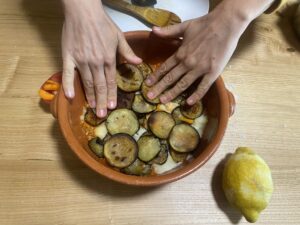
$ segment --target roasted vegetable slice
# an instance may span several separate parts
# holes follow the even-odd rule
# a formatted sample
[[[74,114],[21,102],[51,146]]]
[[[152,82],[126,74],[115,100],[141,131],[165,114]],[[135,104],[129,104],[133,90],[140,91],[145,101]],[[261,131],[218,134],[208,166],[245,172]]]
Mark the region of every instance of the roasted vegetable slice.
[[[168,138],[171,131],[175,124],[175,122],[172,116],[168,113],[162,111],[160,112],[155,112],[151,114],[148,120],[148,126],[153,134],[158,137],[162,139],[166,139]]]
[[[156,108],[156,106],[149,103],[145,101],[142,95],[140,94],[136,94],[133,102],[132,108],[135,112],[140,113],[148,113],[154,111]]]
[[[91,108],[87,108],[87,110],[84,117],[84,121],[92,126],[96,126],[100,124],[106,119],[104,118],[98,118],[96,114],[95,114],[93,109]]]
[[[118,69],[117,76],[117,84],[120,89],[126,92],[130,92],[137,91],[139,90],[144,79],[141,71],[134,65],[126,63],[120,65],[116,68]]]
[[[179,123],[185,122],[189,124],[191,124],[195,121],[194,120],[187,118],[184,116],[183,116],[179,107],[177,107],[177,108],[173,110],[172,114],[174,121],[175,119],[176,124],[181,124]]]
[[[172,148],[173,149],[178,152],[190,152],[194,150],[198,146],[200,139],[198,132],[192,126],[185,124],[179,124],[175,126],[174,127],[170,133],[169,142],[169,143]]]
[[[145,84],[145,83],[144,81],[141,87],[141,90],[142,94],[146,101],[148,101],[150,103],[156,104],[160,103],[160,101],[159,97],[157,97],[153,99],[149,99],[147,95],[150,89],[150,87]]]
[[[170,152],[170,154],[172,158],[176,163],[185,161],[186,160],[189,153],[185,152],[181,153],[183,152],[178,152],[171,149]]]
[[[136,160],[138,151],[138,147],[136,142],[132,137],[127,134],[116,134],[106,141],[104,145],[104,156],[108,163],[112,166],[119,168],[124,168],[128,166]]]
[[[117,96],[117,108],[124,108],[131,109],[132,107],[133,100],[135,96],[135,94],[133,93],[128,93],[124,91],[123,91],[120,89],[118,89]]]
[[[153,136],[142,136],[138,141],[138,147],[139,149],[138,154],[138,158],[143,161],[146,162],[147,162],[153,159],[159,152],[161,148],[159,139]]]
[[[104,150],[103,143],[100,138],[96,137],[92,139],[88,142],[89,149],[90,148],[97,156],[102,158],[104,155]]]
[[[142,62],[144,63],[142,63],[138,65],[137,64],[138,70],[139,68],[142,73],[144,78],[144,79],[153,72],[153,71],[150,65],[146,63]]]
[[[123,169],[122,168],[122,173],[123,172],[129,175],[144,176],[149,175],[151,172],[151,166],[145,163],[138,159],[136,159],[131,165]]]
[[[190,119],[194,119],[200,116],[202,116],[201,115],[203,111],[203,105],[201,101],[199,101],[194,104],[195,105],[189,105],[185,102],[182,102],[180,108],[182,115]]]
[[[174,109],[178,107],[179,105],[178,103],[170,102],[169,102],[165,104],[158,104],[157,107],[156,111],[164,111],[168,113],[172,113]]]
[[[162,140],[160,141],[161,147],[161,148],[158,154],[154,159],[147,163],[152,164],[157,164],[161,165],[165,163],[167,160],[168,156],[169,146],[166,140]]]
[[[111,112],[106,121],[106,125],[109,133],[112,135],[119,133],[124,133],[128,134],[132,136],[133,135],[138,131],[139,127],[139,123],[137,118],[134,112],[128,109],[117,109],[112,112]]]

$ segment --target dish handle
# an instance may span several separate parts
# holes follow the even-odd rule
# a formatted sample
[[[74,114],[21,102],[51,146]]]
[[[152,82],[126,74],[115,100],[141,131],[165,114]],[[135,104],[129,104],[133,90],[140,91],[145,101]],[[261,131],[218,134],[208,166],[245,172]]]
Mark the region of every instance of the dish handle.
[[[227,91],[229,103],[229,115],[230,117],[234,114],[236,106],[236,103],[234,95],[228,90]]]
[[[42,101],[48,105],[50,106],[50,111],[54,118],[57,118],[57,94],[61,86],[62,80],[62,72],[57,72],[48,78],[39,89],[39,95]]]

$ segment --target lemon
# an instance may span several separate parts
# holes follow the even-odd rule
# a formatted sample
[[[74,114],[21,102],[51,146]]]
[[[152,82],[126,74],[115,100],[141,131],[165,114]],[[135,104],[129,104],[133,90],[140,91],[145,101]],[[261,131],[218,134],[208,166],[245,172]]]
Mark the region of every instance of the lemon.
[[[240,210],[248,222],[256,222],[262,210],[263,210],[267,207],[273,191],[273,183],[271,173],[269,168],[265,161],[248,147],[239,147],[236,151],[227,161],[223,172],[223,189],[226,197],[230,204]]]

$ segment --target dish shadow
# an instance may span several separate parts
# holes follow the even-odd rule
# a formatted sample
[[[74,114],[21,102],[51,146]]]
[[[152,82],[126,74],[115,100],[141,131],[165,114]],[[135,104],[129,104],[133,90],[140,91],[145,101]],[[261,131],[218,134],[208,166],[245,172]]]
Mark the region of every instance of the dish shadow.
[[[285,39],[289,44],[292,47],[288,49],[291,52],[297,51],[300,52],[300,36],[298,37],[296,33],[295,29],[293,26],[294,20],[294,16],[297,8],[300,2],[294,2],[292,1],[288,3],[277,13],[280,17],[280,18],[277,22],[278,27],[279,27],[282,34]]]
[[[65,170],[76,183],[83,187],[99,194],[104,194],[110,196],[114,196],[118,197],[129,198],[135,196],[141,195],[160,189],[158,188],[162,186],[154,187],[143,187],[131,186],[123,184],[118,183],[114,181],[108,179],[98,174],[88,167],[81,161],[77,157],[72,151],[69,147],[64,138],[61,132],[57,121],[54,121],[51,128],[51,133],[53,141],[56,143],[57,150],[61,158],[62,164]]]
[[[41,38],[49,50],[52,57],[57,58],[56,62],[56,66],[61,69],[61,34],[64,17],[61,2],[60,0],[42,0],[44,1],[36,0],[22,0],[21,5],[30,24],[36,27],[39,33]]]
[[[240,213],[235,209],[231,206],[229,204],[224,194],[222,187],[222,174],[224,167],[226,161],[227,161],[231,154],[227,154],[225,158],[217,165],[213,173],[213,175],[211,183],[212,192],[216,202],[219,208],[225,213],[232,224],[238,224],[242,217],[241,213]]]

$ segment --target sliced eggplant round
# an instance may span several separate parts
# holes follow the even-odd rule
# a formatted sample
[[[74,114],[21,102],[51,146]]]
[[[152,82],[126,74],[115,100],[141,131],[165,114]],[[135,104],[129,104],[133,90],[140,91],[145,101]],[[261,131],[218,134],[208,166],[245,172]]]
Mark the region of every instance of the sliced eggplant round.
[[[190,119],[194,119],[200,116],[202,116],[201,115],[203,111],[203,105],[201,101],[197,101],[196,103],[192,105],[188,105],[186,102],[182,102],[180,108],[182,115]]]
[[[169,102],[165,104],[158,104],[157,107],[156,111],[164,111],[168,113],[172,113],[174,109],[178,107],[179,105],[178,103],[170,102]]]
[[[108,117],[106,121],[106,125],[108,132],[112,135],[119,133],[124,133],[128,134],[132,136],[139,130],[139,122],[134,112],[128,109],[117,109],[113,111],[112,111]]]
[[[95,110],[91,108],[87,108],[86,112],[84,116],[84,121],[90,125],[93,126],[97,126],[106,119],[104,118],[98,118],[94,111]]]
[[[122,90],[118,88],[117,95],[117,108],[124,108],[131,109],[132,107],[132,105],[135,95],[134,93],[130,93],[123,91]]]
[[[161,111],[159,112],[155,112],[151,114],[148,120],[148,126],[153,134],[158,137],[162,139],[167,139],[172,129],[175,125],[175,121],[171,115],[171,114]]]
[[[176,163],[180,162],[184,162],[186,160],[189,153],[185,152],[178,152],[171,149],[170,152],[170,154],[172,158]]]
[[[142,94],[146,101],[153,104],[157,104],[161,102],[160,101],[159,97],[157,97],[153,99],[148,98],[148,96],[147,95],[151,87],[147,86],[144,81],[141,87],[141,90]]]
[[[99,157],[101,158],[104,157],[104,149],[102,140],[98,137],[96,137],[94,138],[90,140],[89,139],[88,145],[91,150]]]
[[[179,124],[183,122],[190,124],[191,124],[195,121],[193,120],[188,118],[182,115],[180,108],[181,107],[177,107],[177,108],[173,110],[172,115],[173,119],[175,120],[176,124]]]
[[[104,145],[104,156],[107,161],[111,166],[119,168],[123,168],[127,167],[135,161],[137,157],[138,150],[138,146],[136,142],[132,137],[127,134],[116,134],[106,141]]]
[[[166,140],[162,140],[160,141],[161,147],[161,148],[158,154],[154,159],[147,163],[152,164],[157,164],[161,165],[165,163],[167,161],[169,149],[169,145]]]
[[[171,148],[178,152],[190,152],[194,150],[195,150],[199,143],[200,139],[198,132],[192,126],[182,123],[184,124],[181,124],[175,125],[170,134],[169,141]]]
[[[144,79],[141,71],[134,65],[126,63],[122,64],[117,67],[118,72],[117,73],[117,86],[122,90],[126,92],[132,92],[137,91],[139,90]]]
[[[153,71],[150,65],[146,63],[142,62],[144,63],[142,63],[138,65],[137,66],[138,70],[139,68],[142,73],[144,78],[144,79],[153,72]]]
[[[129,175],[144,176],[148,175],[150,174],[152,170],[151,171],[151,166],[138,159],[136,159],[132,164],[127,167],[123,169],[122,168],[122,173],[123,172]]]
[[[136,94],[134,98],[133,104],[132,107],[133,110],[138,113],[148,113],[154,111],[156,108],[156,106],[145,101],[142,95],[140,94]]]
[[[144,136],[140,138],[137,143],[138,143],[138,147],[139,149],[138,154],[138,158],[143,161],[146,162],[150,161],[151,160],[156,157],[159,152],[161,148],[161,147],[159,139],[153,136]]]

